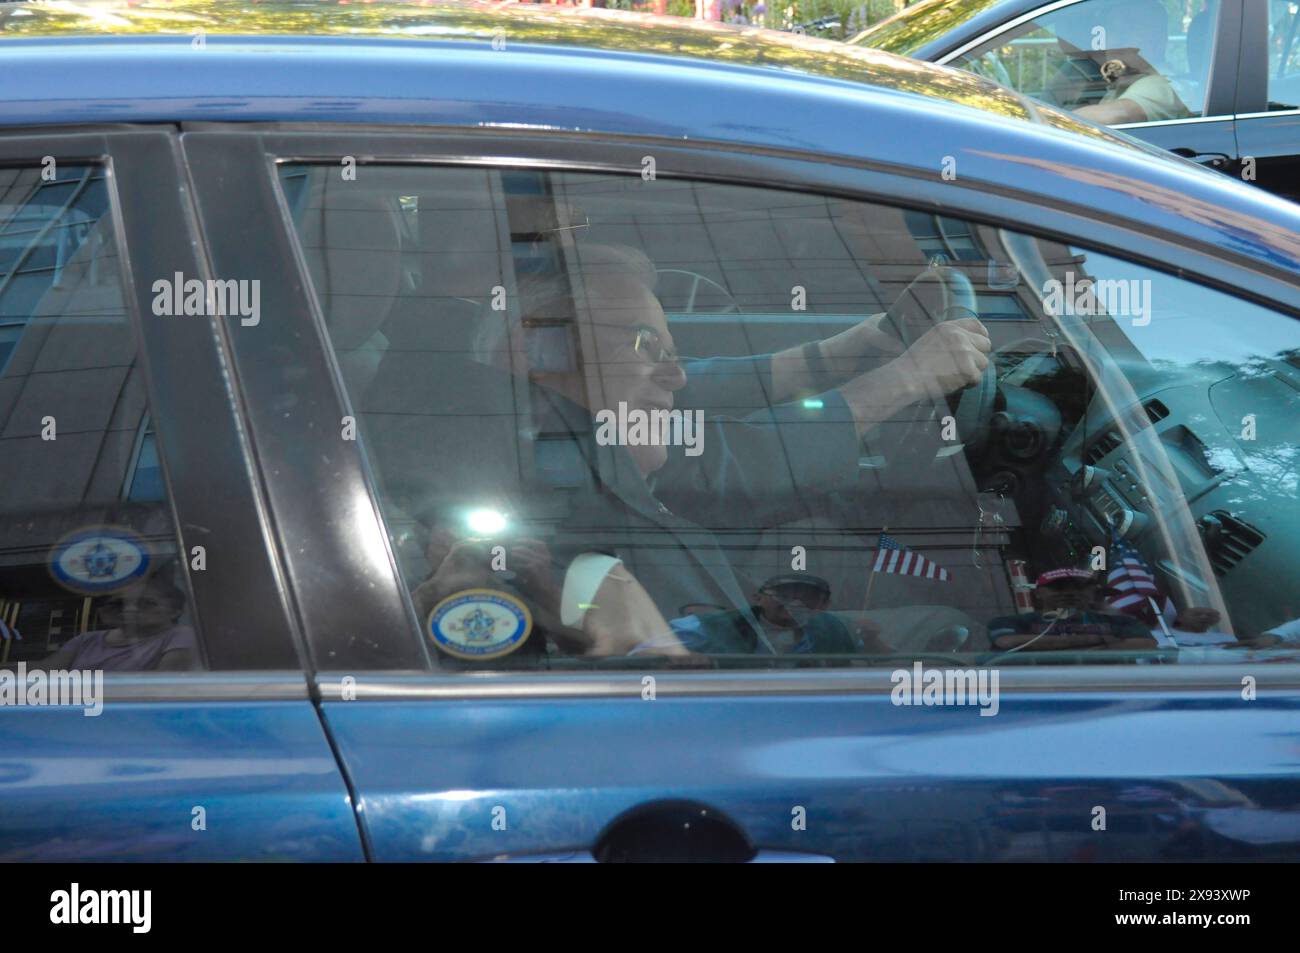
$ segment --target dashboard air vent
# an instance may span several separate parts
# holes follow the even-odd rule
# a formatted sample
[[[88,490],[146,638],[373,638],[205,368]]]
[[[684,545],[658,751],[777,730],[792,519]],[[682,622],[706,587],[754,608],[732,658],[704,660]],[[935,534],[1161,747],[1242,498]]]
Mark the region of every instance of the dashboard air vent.
[[[1223,510],[1217,510],[1209,515],[1218,521],[1219,530],[1209,542],[1210,557],[1213,568],[1217,575],[1224,576],[1265,540],[1265,535],[1253,526],[1235,517]]]
[[[1087,450],[1086,461],[1089,465],[1094,465],[1122,444],[1122,436],[1116,431],[1109,431],[1093,443],[1091,447]]]

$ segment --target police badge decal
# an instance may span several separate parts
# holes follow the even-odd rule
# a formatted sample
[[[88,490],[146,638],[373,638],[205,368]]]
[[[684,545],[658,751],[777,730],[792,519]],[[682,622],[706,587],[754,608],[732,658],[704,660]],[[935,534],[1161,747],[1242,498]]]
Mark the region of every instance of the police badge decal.
[[[152,561],[145,544],[136,533],[125,527],[104,525],[81,528],[62,537],[49,552],[48,567],[53,578],[64,588],[80,594],[92,596],[119,590],[146,575]]]
[[[509,654],[525,642],[531,632],[533,620],[527,605],[520,599],[506,592],[490,589],[467,589],[453,594],[437,603],[431,611],[426,624],[426,631],[436,647],[457,658],[468,660],[489,660]]]

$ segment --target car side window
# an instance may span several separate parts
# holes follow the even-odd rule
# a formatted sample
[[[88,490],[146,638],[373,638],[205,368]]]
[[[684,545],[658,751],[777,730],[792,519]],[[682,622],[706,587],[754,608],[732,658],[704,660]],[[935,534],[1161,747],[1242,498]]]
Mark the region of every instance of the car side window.
[[[122,268],[103,167],[43,165],[0,169],[0,632],[0,667],[134,672],[202,669],[205,659],[190,613],[185,574],[149,414],[135,333],[123,298]]]
[[[402,575],[424,638],[446,669],[563,669],[617,665],[787,666],[888,665],[934,654],[992,664],[1203,661],[1285,651],[1296,617],[1295,456],[1300,329],[1293,318],[1106,255],[934,213],[758,187],[612,174],[373,164],[351,182],[332,165],[284,164],[281,179]]]
[[[1207,0],[1192,14],[1185,13],[1185,5],[1152,0],[1087,0],[1034,17],[958,57],[950,65],[980,73],[1026,94],[1106,125],[1181,119],[1203,115],[1219,0]]]
[[[1269,9],[1268,45],[1269,57],[1268,84],[1268,109],[1273,110],[1289,110],[1300,109],[1300,5],[1290,0],[1270,0]]]

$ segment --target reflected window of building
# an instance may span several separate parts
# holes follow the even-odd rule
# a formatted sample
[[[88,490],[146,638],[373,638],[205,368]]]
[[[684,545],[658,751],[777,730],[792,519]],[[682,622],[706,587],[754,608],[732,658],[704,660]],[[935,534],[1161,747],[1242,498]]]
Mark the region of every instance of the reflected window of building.
[[[0,618],[13,635],[0,642],[0,665],[136,672],[201,668],[204,658],[190,614],[186,580],[149,411],[135,333],[123,291],[122,266],[103,167],[48,164],[0,169],[0,488]]]

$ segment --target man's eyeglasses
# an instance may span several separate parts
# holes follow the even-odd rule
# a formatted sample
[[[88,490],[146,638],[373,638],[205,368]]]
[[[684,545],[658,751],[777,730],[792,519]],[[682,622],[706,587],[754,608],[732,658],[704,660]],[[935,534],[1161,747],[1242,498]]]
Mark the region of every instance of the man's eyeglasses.
[[[677,363],[678,355],[676,351],[665,346],[659,334],[649,327],[637,327],[633,347],[637,354],[652,363]]]
[[[641,359],[649,363],[677,363],[679,359],[678,352],[666,346],[658,331],[647,325],[632,325],[609,323],[593,323],[595,327],[612,340],[617,341],[616,347],[622,347],[630,343],[632,348]],[[629,343],[625,335],[629,333],[633,335]]]

